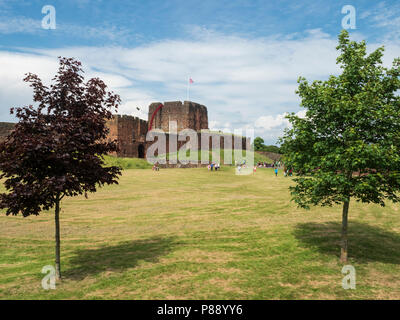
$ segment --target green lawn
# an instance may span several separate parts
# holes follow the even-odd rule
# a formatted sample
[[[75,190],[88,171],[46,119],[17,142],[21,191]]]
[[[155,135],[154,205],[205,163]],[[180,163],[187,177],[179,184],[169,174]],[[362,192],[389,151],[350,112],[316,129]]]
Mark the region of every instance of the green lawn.
[[[105,166],[117,166],[123,169],[148,169],[152,168],[152,164],[146,161],[146,159],[134,158],[126,158],[107,155],[105,156],[104,157],[104,162]]]
[[[271,169],[258,169],[256,175],[236,176],[233,168],[225,167],[220,172],[210,172],[206,169],[167,169],[156,172],[149,170],[125,170],[119,185],[105,187],[87,198],[80,197],[63,200],[61,219],[63,281],[53,290],[45,291],[41,286],[42,266],[54,264],[54,216],[51,211],[30,218],[0,216],[0,298],[5,299],[366,299],[400,299],[400,228],[399,207],[389,203],[385,208],[351,202],[349,218],[349,263],[357,269],[357,286],[356,290],[344,290],[341,285],[342,277],[339,250],[341,207],[315,208],[309,211],[298,209],[289,199],[288,187],[291,178],[275,177]]]

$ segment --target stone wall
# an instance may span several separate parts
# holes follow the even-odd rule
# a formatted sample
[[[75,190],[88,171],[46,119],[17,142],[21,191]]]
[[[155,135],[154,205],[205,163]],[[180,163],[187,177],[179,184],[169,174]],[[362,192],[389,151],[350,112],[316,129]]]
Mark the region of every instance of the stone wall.
[[[161,129],[165,132],[169,132],[169,121],[177,121],[177,130],[178,132],[184,129],[192,129],[196,131],[199,131],[203,129],[208,129],[208,117],[207,108],[204,106],[193,102],[187,101],[182,102],[180,101],[176,101],[172,102],[166,102],[162,104],[165,106],[159,109],[154,118],[152,125],[152,129]],[[149,109],[148,118],[149,126],[153,114],[160,104],[160,102],[150,104]]]
[[[228,149],[246,149],[250,150],[250,138],[242,137],[236,137],[232,134],[205,132],[197,132],[197,151],[202,149],[202,143],[205,147],[203,150],[213,151],[212,150],[219,147],[221,150]],[[179,149],[187,143],[194,143],[190,141],[190,137],[186,137],[186,141],[179,141],[177,135],[173,134],[166,134],[166,153],[174,152],[179,151]],[[176,142],[176,150],[171,150],[170,143],[173,140],[175,145]],[[157,135],[154,139],[155,143],[158,140]],[[206,142],[202,142],[202,138],[206,138]],[[152,142],[149,142],[148,146],[154,143]],[[213,138],[214,140],[214,146],[213,143]],[[193,149],[196,149],[194,146]]]
[[[146,137],[148,125],[146,121],[136,117],[125,115],[114,115],[112,120],[110,120],[106,123],[109,129],[109,140],[117,140],[119,148],[119,150],[116,155],[120,157],[129,157],[144,158],[146,150]]]
[[[0,122],[0,142],[5,140],[5,139],[11,132],[14,129],[15,123],[4,122]]]
[[[268,157],[269,158],[274,161],[279,161],[282,156],[282,154],[275,153],[266,151],[257,151],[257,153],[261,154]]]
[[[178,132],[184,129],[189,128],[197,131],[198,150],[201,150],[201,131],[209,134],[208,149],[212,150],[212,135],[221,149],[228,148],[244,149],[249,146],[250,141],[244,137],[240,138],[235,142],[239,145],[234,146],[235,141],[234,136],[229,134],[215,133],[208,132],[208,120],[207,109],[205,106],[195,103],[186,101],[182,104],[179,100],[178,102],[165,102],[165,107],[160,109],[155,118],[156,128],[161,128],[166,134],[169,130],[169,120],[175,120],[178,124]],[[109,129],[108,140],[117,140],[120,150],[115,155],[121,157],[145,157],[148,147],[154,142],[146,142],[146,135],[148,131],[149,122],[134,116],[122,115],[114,115],[112,119],[107,121],[107,126]],[[3,141],[8,134],[14,129],[15,123],[0,122],[0,141]],[[157,107],[159,103],[152,103],[149,108],[149,118]],[[177,141],[177,151],[190,139],[188,137],[185,141]],[[167,153],[169,151],[169,147],[170,137],[167,133],[166,142]]]
[[[164,107],[160,108],[155,115],[153,122],[152,129],[162,129],[166,135],[166,153],[177,151],[189,140],[189,136],[185,141],[177,141],[177,150],[170,150],[170,138],[174,137],[175,141],[178,137],[169,134],[169,121],[177,121],[177,133],[184,129],[191,129],[197,132],[197,139],[198,143],[197,150],[201,150],[201,132],[209,135],[208,149],[212,151],[212,142],[213,136],[220,149],[245,149],[250,147],[250,140],[244,137],[235,140],[232,134],[217,133],[208,131],[208,116],[206,107],[197,103],[186,101],[183,103],[179,101],[163,103]],[[109,140],[117,140],[120,149],[115,155],[121,157],[145,157],[148,147],[154,143],[152,141],[146,142],[146,136],[152,115],[161,103],[157,102],[149,105],[148,121],[143,120],[136,117],[124,115],[114,115],[113,119],[107,122],[110,131],[108,137]],[[158,141],[156,136],[155,141]]]

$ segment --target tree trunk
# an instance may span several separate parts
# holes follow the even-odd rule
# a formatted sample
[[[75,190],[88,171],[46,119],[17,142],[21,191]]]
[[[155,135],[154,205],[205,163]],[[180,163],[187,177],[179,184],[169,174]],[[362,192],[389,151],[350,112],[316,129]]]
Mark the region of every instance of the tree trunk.
[[[342,218],[342,223],[341,242],[342,240],[341,249],[341,255],[340,259],[342,263],[347,263],[348,255],[348,237],[347,233],[348,225],[348,212],[350,199],[346,200],[348,201],[344,201],[343,205]]]
[[[60,196],[58,195],[56,196],[55,217],[55,238],[56,242],[55,253],[55,262],[56,276],[56,280],[60,280],[61,278],[60,256],[60,226],[59,222],[60,204]]]

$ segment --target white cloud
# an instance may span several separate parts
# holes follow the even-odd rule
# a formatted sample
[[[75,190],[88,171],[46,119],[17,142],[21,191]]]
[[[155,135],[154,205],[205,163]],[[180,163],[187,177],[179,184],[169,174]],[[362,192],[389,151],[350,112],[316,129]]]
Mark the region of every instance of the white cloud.
[[[41,75],[44,82],[47,83],[51,80],[52,76],[58,67],[56,59],[50,59],[44,56],[32,54],[0,51],[0,65],[2,66],[0,70],[0,116],[3,122],[12,119],[9,113],[10,108],[32,104],[32,90],[23,80],[27,71]]]
[[[1,17],[0,22],[0,34],[24,33],[27,33],[31,34],[36,32],[41,29],[41,21],[23,17],[15,17],[9,18]]]
[[[209,122],[209,129],[212,131],[217,131],[229,133],[233,133],[234,131],[232,124],[229,122],[223,122],[212,120],[210,121]]]
[[[275,143],[279,136],[282,135],[284,129],[290,127],[290,123],[286,117],[289,113],[285,112],[274,116],[273,115],[261,116],[254,122],[255,136],[259,136],[268,137],[271,142]],[[306,114],[306,109],[301,110],[294,114],[301,118],[305,118]]]
[[[306,116],[306,114],[307,110],[305,109],[303,109],[296,113],[296,117],[297,116],[300,118],[305,118]]]
[[[391,3],[388,5],[383,1],[378,3],[370,10],[362,12],[359,17],[361,19],[368,19],[369,24],[374,27],[381,29],[382,38],[384,42],[391,41],[400,41],[400,35],[399,31],[400,27],[400,3]]]
[[[255,121],[255,127],[257,128],[261,128],[268,131],[274,128],[281,127],[286,127],[289,125],[289,121],[285,118],[287,114],[288,113],[282,113],[284,114],[279,114],[275,116],[268,115],[266,116],[262,116]]]
[[[86,25],[82,25],[70,24],[57,21],[56,29],[48,31],[42,28],[42,23],[41,19],[34,19],[22,16],[8,17],[10,16],[4,14],[0,16],[0,34],[14,34],[18,33],[29,34],[46,35],[50,32],[56,36],[66,36],[84,39],[105,39],[112,42],[123,39],[126,40],[132,39],[133,36],[135,39],[140,35],[132,35],[132,31],[126,28],[121,28],[114,25],[104,25],[93,27]]]

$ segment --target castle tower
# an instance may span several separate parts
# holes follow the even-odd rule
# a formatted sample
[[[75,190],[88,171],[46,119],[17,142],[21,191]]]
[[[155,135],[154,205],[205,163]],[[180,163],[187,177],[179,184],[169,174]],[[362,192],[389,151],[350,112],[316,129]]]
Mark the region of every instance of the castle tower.
[[[184,101],[184,104],[180,101],[174,101],[172,102],[167,102],[163,103],[164,107],[160,108],[155,114],[161,102],[152,103],[149,107],[148,120],[149,126],[154,113],[155,113],[153,120],[152,125],[152,129],[156,128],[161,129],[165,132],[169,132],[169,121],[177,121],[177,128],[178,132],[188,128],[197,131],[204,129],[208,129],[208,114],[206,106],[190,101]]]

